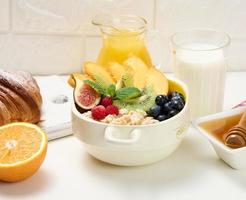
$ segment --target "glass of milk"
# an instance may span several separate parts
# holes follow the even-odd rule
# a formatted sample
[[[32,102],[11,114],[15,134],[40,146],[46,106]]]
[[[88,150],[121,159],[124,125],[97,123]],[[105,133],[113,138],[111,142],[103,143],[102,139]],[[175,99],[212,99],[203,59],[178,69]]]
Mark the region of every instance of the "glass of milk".
[[[227,34],[210,30],[193,30],[191,31],[181,32],[173,35],[171,39],[173,46],[173,51],[174,65],[173,67],[175,76],[176,76],[187,84],[189,89],[190,95],[189,94],[190,99],[191,117],[194,118],[218,112],[222,110],[223,106],[225,79],[227,65],[226,50],[230,43],[230,38]]]

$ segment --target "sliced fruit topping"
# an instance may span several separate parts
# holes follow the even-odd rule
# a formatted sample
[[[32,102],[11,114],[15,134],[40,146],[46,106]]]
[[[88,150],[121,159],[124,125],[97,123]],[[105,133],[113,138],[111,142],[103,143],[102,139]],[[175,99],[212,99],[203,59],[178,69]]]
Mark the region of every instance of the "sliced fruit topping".
[[[146,84],[146,80],[148,73],[149,67],[139,58],[134,56],[129,58],[124,62],[125,69],[126,68],[132,70],[133,72],[134,87],[136,87],[140,89],[142,89],[144,88]]]
[[[107,95],[112,96],[110,97],[114,97],[116,92],[116,85],[111,84],[107,89]]]
[[[0,180],[9,182],[13,182],[20,181],[24,179],[33,175],[39,168],[43,162],[45,157],[48,143],[47,136],[38,126],[32,124],[26,123],[13,123],[0,127]]]
[[[134,71],[130,69],[126,70],[122,77],[122,82],[124,87],[134,87]]]
[[[170,99],[174,97],[179,97],[183,98],[183,95],[178,92],[174,91],[175,92],[171,92],[169,95],[169,97]]]
[[[180,93],[176,92],[172,92],[169,96],[169,101],[170,99],[171,105],[172,107],[179,111],[182,110],[185,104],[184,96]]]
[[[137,88],[133,87],[124,87],[126,88],[122,88],[116,91],[116,98],[120,100],[127,100],[135,98],[140,96],[141,95],[141,91]]]
[[[118,115],[119,114],[119,110],[118,107],[117,107],[113,105],[110,105],[106,107],[106,115]]]
[[[151,117],[155,118],[159,116],[161,112],[161,106],[157,105],[155,106],[150,108],[148,113]]]
[[[84,83],[89,85],[99,93],[102,95],[107,95],[107,89],[108,88],[104,87],[98,83],[94,81],[90,80],[85,80],[83,81]]]
[[[113,104],[113,100],[112,97],[108,96],[104,96],[106,97],[103,97],[100,104],[104,106],[105,107],[106,107]]]
[[[167,96],[169,88],[168,81],[163,73],[153,67],[148,66],[139,58],[135,56],[131,56],[121,64],[115,62],[103,67],[93,62],[86,62],[84,66],[84,74],[73,74],[68,81],[71,86],[76,85],[74,91],[74,98],[77,109],[81,112],[88,110],[95,109],[93,118],[97,120],[103,119],[108,114],[117,114],[120,109],[124,108],[128,110],[143,110],[149,113],[149,115],[160,121],[163,121],[183,109],[185,103],[184,98],[180,93],[174,92]],[[102,106],[98,108],[99,101]],[[101,101],[100,100],[101,96],[103,97]],[[98,114],[100,110],[102,113]]]
[[[112,62],[114,63],[110,63],[107,67],[107,70],[113,78],[115,82],[119,81],[122,77],[125,72],[125,67],[122,65],[116,62]]]
[[[183,95],[177,92],[173,92],[168,95],[170,96],[162,95],[158,95],[155,100],[156,105],[150,108],[148,112],[148,115],[158,120],[159,121],[163,121],[172,117],[179,113],[183,108],[185,104],[184,98]]]
[[[68,80],[68,84],[72,87],[74,88],[76,84],[76,80],[74,79],[78,79],[82,81],[87,80],[91,80],[91,79],[87,74],[73,73],[75,74],[71,74]]]
[[[184,105],[183,101],[180,99],[181,100],[172,99],[171,102],[171,107],[179,111],[183,109]]]
[[[162,106],[169,101],[169,100],[168,96],[164,95],[158,95],[155,100],[156,104],[160,106]]]
[[[85,82],[78,79],[74,79],[76,80],[76,85],[74,91],[74,98],[75,104],[79,112],[83,112],[90,109],[99,104],[101,96],[95,89],[88,84],[84,83]]]
[[[167,118],[170,118],[174,116],[179,113],[179,111],[174,109],[172,110],[167,114]]]
[[[105,118],[106,116],[106,108],[104,106],[100,105],[98,105],[91,109],[91,112],[93,119],[97,120],[101,120]]]
[[[154,68],[152,68],[148,71],[148,75],[146,81],[146,86],[152,86],[156,94],[161,94],[166,95],[168,94],[169,86],[168,81],[164,74],[158,70]]]
[[[84,65],[84,72],[90,76],[96,83],[100,85],[104,88],[110,87],[108,86],[115,83],[115,82],[111,76],[104,67],[101,66],[95,63],[91,62],[86,62]]]
[[[161,114],[155,118],[159,121],[163,121],[169,118],[164,114]]]
[[[117,90],[124,87],[134,87],[134,74],[133,70],[129,69],[127,69],[122,76],[120,80],[118,80],[116,84],[116,88]]]
[[[85,108],[92,107],[90,106],[95,104],[94,103],[97,99],[99,96],[97,92],[90,86],[86,84],[84,84],[83,87],[80,88],[78,96],[77,96],[79,104],[82,104]]]
[[[177,92],[172,92],[169,96],[169,100],[174,100],[181,101],[184,105],[185,103],[184,96],[181,94]]]
[[[156,96],[152,88],[150,87],[146,88],[143,88],[145,89],[141,92],[141,96],[139,96],[139,97],[126,100],[114,100],[113,104],[120,108],[125,108],[129,110],[134,110],[138,109],[142,110],[147,111],[153,106],[155,105],[155,98]]]
[[[165,103],[162,107],[162,109],[163,113],[167,113],[166,114],[170,112],[172,109],[171,102],[169,102]]]

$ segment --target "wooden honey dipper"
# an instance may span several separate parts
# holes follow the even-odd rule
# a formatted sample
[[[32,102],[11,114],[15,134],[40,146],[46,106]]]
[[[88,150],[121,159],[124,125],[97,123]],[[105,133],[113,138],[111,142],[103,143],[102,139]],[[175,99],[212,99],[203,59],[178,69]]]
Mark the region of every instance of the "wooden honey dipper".
[[[224,134],[223,138],[225,145],[230,147],[233,148],[240,148],[246,146],[246,111],[245,111],[242,116],[238,124],[230,129],[226,134]]]

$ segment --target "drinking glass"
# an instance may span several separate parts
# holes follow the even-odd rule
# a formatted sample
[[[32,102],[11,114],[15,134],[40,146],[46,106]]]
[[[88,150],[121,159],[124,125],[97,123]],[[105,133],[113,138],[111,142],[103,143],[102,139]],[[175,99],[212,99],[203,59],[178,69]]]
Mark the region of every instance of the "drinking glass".
[[[218,112],[222,111],[223,106],[225,82],[227,63],[227,49],[230,43],[230,37],[226,33],[209,30],[193,30],[174,34],[171,38],[173,49],[173,55],[174,61],[173,68],[175,76],[185,82],[188,86],[190,94],[190,99],[191,117],[194,118]]]

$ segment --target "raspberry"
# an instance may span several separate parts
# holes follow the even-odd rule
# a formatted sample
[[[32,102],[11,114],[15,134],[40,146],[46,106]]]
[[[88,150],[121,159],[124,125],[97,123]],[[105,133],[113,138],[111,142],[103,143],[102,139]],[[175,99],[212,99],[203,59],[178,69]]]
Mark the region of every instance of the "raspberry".
[[[101,101],[101,106],[102,104],[105,108],[106,107],[110,105],[112,105],[113,101],[111,97],[110,96],[107,96],[103,97]]]
[[[99,106],[95,106],[95,107],[91,109],[91,112],[93,119],[97,120],[101,120],[105,118],[106,116],[106,110],[104,106],[100,105]]]
[[[113,105],[110,105],[106,107],[106,115],[118,115],[119,114],[119,110],[118,107],[117,107]]]

